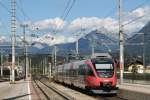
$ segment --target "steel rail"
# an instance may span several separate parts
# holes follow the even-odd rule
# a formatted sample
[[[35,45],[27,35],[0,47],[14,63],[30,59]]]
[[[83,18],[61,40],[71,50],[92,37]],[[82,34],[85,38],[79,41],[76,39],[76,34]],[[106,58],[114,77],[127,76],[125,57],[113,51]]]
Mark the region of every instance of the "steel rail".
[[[50,89],[53,90],[53,91],[61,96],[66,100],[74,100],[76,99],[72,97],[63,92],[52,86],[50,86],[41,81],[39,81]]]

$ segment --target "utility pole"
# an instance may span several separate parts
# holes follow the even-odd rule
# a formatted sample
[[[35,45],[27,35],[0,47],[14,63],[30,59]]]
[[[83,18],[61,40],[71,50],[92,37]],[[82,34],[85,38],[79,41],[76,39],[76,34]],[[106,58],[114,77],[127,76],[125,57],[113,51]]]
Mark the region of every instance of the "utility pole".
[[[56,67],[57,61],[57,49],[55,44],[54,46],[54,67]]]
[[[123,82],[123,78],[124,68],[124,36],[123,31],[122,18],[122,0],[119,0],[119,7],[118,5],[119,11],[119,37],[120,51],[120,84],[124,83]]]
[[[78,35],[76,35],[76,53],[78,57],[79,53],[79,48],[78,43],[79,45],[78,40]]]
[[[3,77],[3,59],[2,48],[1,51],[1,77]]]
[[[76,34],[75,33],[76,41],[76,55],[79,56],[79,41],[80,37],[78,37],[82,34],[85,34],[82,32],[86,29],[81,28],[81,32],[80,32]]]
[[[26,81],[29,75],[29,67],[28,54],[28,46],[27,45],[29,44],[27,44],[25,50],[26,48],[25,52],[26,50],[25,54],[26,64]]]
[[[93,44],[92,46],[92,56],[94,56],[95,52],[95,48]]]
[[[23,28],[23,41],[24,55],[24,64],[25,74],[25,78],[27,81],[28,73],[28,65],[27,60],[28,62],[27,53],[27,48],[26,35],[26,29],[28,26],[28,24],[22,24],[19,26]]]
[[[29,60],[29,72],[31,76],[31,71],[32,59],[30,55]]]
[[[143,33],[143,63],[144,69],[146,67],[145,64],[145,33]]]
[[[52,75],[53,77],[54,73],[54,69],[55,71],[54,62],[54,47],[51,54],[51,63],[52,61],[51,67],[52,71],[51,69]]]
[[[16,43],[15,45],[16,40],[15,42],[16,38],[16,35],[15,37],[16,33],[16,0],[11,0],[11,27],[12,41],[12,64],[11,73],[12,77],[11,78],[11,82],[9,83],[15,83],[15,47]]]
[[[91,40],[92,44],[91,42],[92,48],[92,55],[93,57],[95,53],[96,41],[94,38],[91,38]]]
[[[51,79],[52,74],[51,76],[51,68],[52,70],[51,65],[51,63],[49,63],[49,78]]]

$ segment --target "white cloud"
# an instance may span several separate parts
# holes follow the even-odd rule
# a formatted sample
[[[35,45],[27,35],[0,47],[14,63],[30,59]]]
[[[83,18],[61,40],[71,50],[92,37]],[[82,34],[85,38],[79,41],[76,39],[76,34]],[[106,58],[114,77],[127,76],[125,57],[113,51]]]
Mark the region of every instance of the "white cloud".
[[[59,35],[55,36],[54,35],[54,39],[52,43],[52,44],[56,44],[65,43],[66,39],[65,41],[65,36]]]
[[[59,18],[55,18],[53,19],[47,19],[35,22],[33,25],[34,28],[39,28],[41,30],[45,29],[49,29],[56,30],[54,29],[60,30],[64,27],[65,23],[66,22]]]
[[[75,41],[76,40],[75,37],[68,37],[66,42],[69,42],[70,43]]]
[[[4,36],[0,36],[0,42],[5,42],[6,41],[6,37]]]
[[[149,9],[150,11],[150,7],[149,6],[145,6],[147,7],[139,8],[136,9],[131,12],[129,12],[127,13],[129,17],[139,17],[144,15],[148,13],[149,11],[150,13]]]
[[[47,43],[48,45],[52,45],[56,44],[65,43],[66,41],[66,40],[65,36],[61,35],[51,35],[50,33],[46,33],[48,34],[45,34],[39,38],[36,39],[35,42]]]
[[[33,41],[37,42],[46,43],[50,45],[50,44],[52,40],[53,36],[48,33],[46,34],[44,34],[44,35],[40,37]]]
[[[66,22],[59,18],[49,19],[42,20],[34,23],[33,26],[42,29],[49,29],[53,30],[56,29],[60,31],[60,30],[63,32],[59,32],[58,31],[57,36],[51,34],[50,37],[54,37],[56,39],[52,40],[51,40],[45,37],[50,35],[46,34],[45,34],[41,37],[37,39],[37,41],[41,41],[43,43],[47,43],[51,45],[56,44],[68,42],[74,42],[76,37],[72,36],[74,32],[75,33],[80,32],[83,27],[86,31],[85,32],[87,33],[93,30],[98,29],[101,33],[105,33],[109,34],[118,33],[118,19],[116,19],[109,17],[105,18],[91,17],[79,17],[81,18],[77,18],[70,22],[71,23]],[[125,12],[123,18],[123,22],[124,24],[129,22],[134,19],[139,17],[144,16],[144,17],[134,22],[124,26],[124,32],[130,34],[133,32],[137,32],[138,31],[149,21],[150,21],[150,15],[149,17],[150,11],[150,6],[145,6],[147,7],[139,8],[131,12]],[[70,34],[68,37],[68,33]],[[67,33],[67,37],[66,35]]]
[[[44,48],[44,47],[41,43],[37,43],[33,46],[40,49]]]
[[[68,27],[68,30],[69,32],[76,31],[80,30],[82,28],[89,29],[90,28],[94,28],[96,25],[100,20],[96,17],[92,17],[86,18],[88,17],[84,17],[82,18],[78,18],[72,21]]]
[[[118,31],[116,31],[118,26],[117,24],[119,23],[114,19],[109,17],[105,18],[91,17],[84,17],[82,18],[78,18],[71,22],[69,26],[68,24],[68,31],[71,32],[75,32],[81,30],[81,28],[83,28],[89,31],[96,30],[96,29],[100,29],[102,33],[103,32],[106,32],[106,30],[116,32]]]
[[[128,33],[137,32],[149,21],[150,21],[150,14],[149,16],[150,12],[150,6],[145,6],[147,7],[139,8],[131,12],[129,12],[125,13],[124,22],[125,24],[137,18],[142,17],[136,21],[133,22],[124,26],[124,31]]]

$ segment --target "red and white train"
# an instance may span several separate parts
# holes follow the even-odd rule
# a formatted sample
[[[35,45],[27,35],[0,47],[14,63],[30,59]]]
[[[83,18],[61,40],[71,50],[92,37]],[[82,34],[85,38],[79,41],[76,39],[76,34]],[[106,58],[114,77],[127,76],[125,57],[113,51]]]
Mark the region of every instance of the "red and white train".
[[[118,89],[116,86],[117,82],[116,67],[117,66],[115,62],[112,58],[108,57],[100,56],[102,57],[97,57],[89,59],[77,61],[72,62],[62,65],[60,65],[56,66],[55,71],[54,80],[56,81],[77,87],[89,90],[96,94],[116,94]]]

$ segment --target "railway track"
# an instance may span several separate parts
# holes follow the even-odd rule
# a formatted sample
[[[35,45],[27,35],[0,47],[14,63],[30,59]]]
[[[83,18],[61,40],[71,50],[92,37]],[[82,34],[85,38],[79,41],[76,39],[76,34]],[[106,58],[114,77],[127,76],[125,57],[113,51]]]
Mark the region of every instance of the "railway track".
[[[42,93],[44,95],[44,99],[45,98],[48,100],[75,100],[75,99],[60,91],[54,87],[44,83],[45,82],[43,82],[39,80],[34,80],[35,83],[37,87]]]
[[[122,98],[117,95],[105,94],[98,95],[100,94],[94,94],[90,92],[85,91],[87,90],[82,90],[82,89],[70,86],[67,87],[69,88],[76,91],[77,92],[80,92],[82,94],[87,96],[85,97],[91,97],[92,99],[93,100],[93,99],[96,100],[128,100],[123,98]],[[78,100],[84,100],[84,97],[83,99],[77,98],[75,99]],[[60,84],[58,83],[60,85],[62,84]],[[76,94],[78,93],[74,93]],[[66,86],[65,85],[65,87],[66,87]],[[90,100],[91,100],[91,99],[90,98]],[[56,84],[57,84],[57,83],[56,83]]]
[[[61,84],[55,83],[51,82],[53,83],[48,83],[50,82],[46,79],[42,78],[40,79],[34,80],[38,86],[37,86],[40,90],[47,100],[128,100],[126,99],[120,98],[119,96],[107,95],[98,95],[90,93],[78,88],[75,88],[71,86],[65,86]]]

